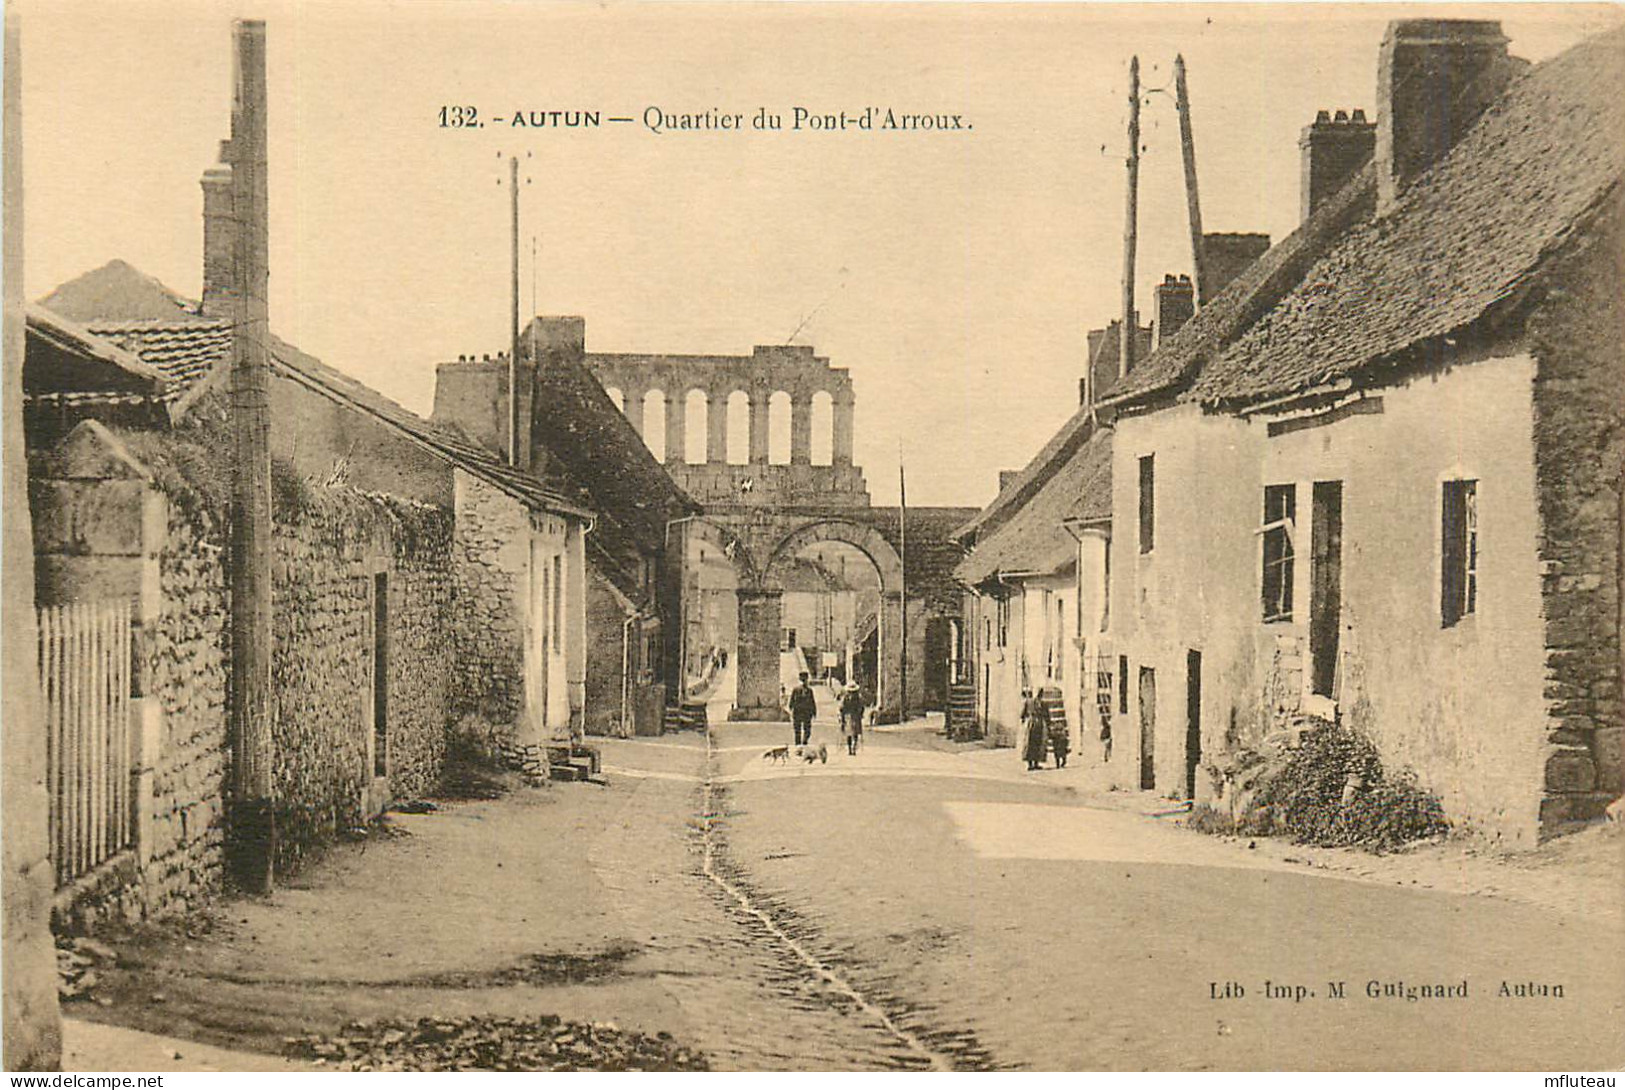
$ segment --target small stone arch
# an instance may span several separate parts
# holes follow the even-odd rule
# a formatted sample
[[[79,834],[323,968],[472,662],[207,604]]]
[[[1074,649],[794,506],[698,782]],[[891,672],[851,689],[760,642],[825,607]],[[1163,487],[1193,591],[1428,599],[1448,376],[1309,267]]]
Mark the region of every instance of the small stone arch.
[[[722,555],[728,558],[733,564],[739,587],[748,590],[759,588],[762,584],[761,571],[746,541],[737,534],[714,522],[703,518],[695,518],[687,523],[688,540],[703,542],[712,546]]]
[[[786,535],[773,550],[762,573],[762,584],[769,589],[780,589],[781,571],[785,563],[806,547],[829,541],[843,542],[856,548],[869,558],[879,572],[883,594],[900,596],[903,591],[903,569],[901,559],[889,541],[875,528],[851,521],[836,519],[824,519],[805,524]]]

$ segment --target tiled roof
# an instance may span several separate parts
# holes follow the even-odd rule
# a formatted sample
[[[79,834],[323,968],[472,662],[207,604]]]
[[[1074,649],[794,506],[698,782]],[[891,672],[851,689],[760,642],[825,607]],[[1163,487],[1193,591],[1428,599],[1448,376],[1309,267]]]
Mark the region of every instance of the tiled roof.
[[[1404,191],[1392,212],[1350,230],[1265,317],[1203,369],[1186,398],[1210,404],[1235,405],[1287,395],[1390,362],[1414,345],[1460,331],[1515,295],[1544,259],[1576,231],[1625,176],[1625,34],[1625,28],[1581,43],[1516,80],[1443,160]]]
[[[1062,523],[1075,517],[1089,520],[1110,514],[1111,492],[1111,430],[1092,431],[1087,441],[1048,478],[1040,489],[1001,525],[978,540],[970,555],[959,565],[954,575],[964,584],[974,587],[997,575],[1048,574],[1061,570],[1076,558],[1077,543]]]
[[[165,398],[184,399],[228,368],[232,336],[230,323],[197,313],[197,306],[123,261],[113,261],[58,288],[46,299],[72,309],[93,335],[125,351],[163,377]],[[455,431],[433,424],[369,387],[273,336],[270,345],[273,369],[316,392],[376,418],[444,460],[483,479],[535,508],[582,511],[532,476],[507,465],[505,461]],[[111,317],[100,316],[99,307],[104,306]],[[80,390],[80,394],[93,395],[101,391]]]
[[[230,355],[232,335],[229,323],[199,317],[167,320],[92,321],[86,325],[90,331],[137,356],[165,377],[168,396],[182,398],[226,361]]]

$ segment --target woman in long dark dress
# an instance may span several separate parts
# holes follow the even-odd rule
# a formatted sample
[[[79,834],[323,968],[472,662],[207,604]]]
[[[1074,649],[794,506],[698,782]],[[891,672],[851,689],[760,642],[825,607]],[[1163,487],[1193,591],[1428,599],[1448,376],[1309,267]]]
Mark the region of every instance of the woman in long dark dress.
[[[851,682],[846,687],[840,703],[841,730],[850,755],[855,755],[861,739],[863,718],[866,710],[859,685],[855,682]]]
[[[1038,770],[1044,760],[1048,733],[1048,714],[1043,704],[1030,689],[1023,689],[1024,700],[1021,715],[1026,731],[1023,744],[1024,757],[1028,770]]]

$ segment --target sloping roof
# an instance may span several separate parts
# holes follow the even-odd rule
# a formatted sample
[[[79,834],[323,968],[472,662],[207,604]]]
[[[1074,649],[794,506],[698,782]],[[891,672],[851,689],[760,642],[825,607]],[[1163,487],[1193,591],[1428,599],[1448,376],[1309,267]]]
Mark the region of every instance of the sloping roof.
[[[534,508],[588,514],[585,506],[571,502],[528,472],[508,464],[505,460],[467,438],[462,432],[432,422],[416,414],[368,386],[273,336],[271,346],[273,368],[303,385],[387,425],[450,464],[480,478]]]
[[[1417,344],[1461,330],[1514,296],[1541,262],[1573,232],[1625,178],[1625,28],[1579,44],[1520,77],[1437,165],[1408,186],[1391,213],[1350,230],[1274,309],[1203,370],[1186,397],[1206,403],[1235,405],[1289,394],[1377,366]]]
[[[540,407],[533,420],[533,434],[589,496],[596,512],[622,525],[644,551],[657,551],[664,547],[668,520],[699,512],[700,508],[661,466],[628,420],[584,364],[567,353],[546,352],[536,371],[536,405]]]
[[[1018,509],[1004,524],[981,539],[954,574],[965,585],[976,586],[1000,574],[1049,574],[1063,569],[1076,558],[1077,542],[1062,524],[1072,518],[1092,518],[1110,514],[1111,466],[1111,431],[1093,431],[1086,442],[1052,474],[1032,498]]]
[[[113,261],[58,288],[46,297],[83,315],[88,331],[125,351],[164,379],[166,396],[183,399],[229,367],[232,336],[229,322],[199,314],[197,306],[123,261]],[[456,432],[431,423],[364,384],[273,336],[270,345],[273,369],[308,388],[377,419],[449,463],[483,479],[534,508],[584,513],[582,509]],[[99,293],[105,294],[112,318],[97,314]]]
[[[1106,386],[1096,398],[1099,410],[1116,410],[1177,392],[1207,360],[1229,345],[1294,287],[1313,264],[1349,226],[1369,217],[1375,209],[1375,172],[1369,164],[1307,220],[1240,273],[1220,293],[1123,377]],[[1091,434],[1092,422],[1087,407],[1080,407],[1006,488],[956,534],[962,539],[991,532],[1030,499]]]
[[[110,392],[135,393],[157,399],[173,396],[168,378],[161,369],[115,342],[50,310],[42,304],[31,303],[26,305],[25,324],[29,334],[74,357],[102,365],[98,379]],[[60,376],[31,374],[26,377],[36,382]],[[90,376],[76,376],[82,381]],[[98,391],[82,391],[93,395]],[[49,382],[53,387],[62,383]]]
[[[121,259],[114,259],[59,286],[39,302],[54,313],[83,324],[99,321],[107,322],[183,320],[200,316],[200,307],[147,274],[141,272]]]

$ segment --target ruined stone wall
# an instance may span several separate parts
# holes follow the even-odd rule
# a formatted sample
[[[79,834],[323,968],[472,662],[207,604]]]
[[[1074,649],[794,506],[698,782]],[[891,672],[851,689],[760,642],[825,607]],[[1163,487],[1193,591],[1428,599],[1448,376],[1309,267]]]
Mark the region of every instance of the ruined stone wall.
[[[1534,440],[1541,527],[1539,545],[1545,652],[1542,826],[1545,831],[1595,816],[1622,791],[1621,747],[1625,726],[1621,695],[1621,581],[1625,557],[1625,410],[1619,395],[1625,384],[1625,355],[1619,336],[1625,314],[1617,289],[1625,267],[1622,251],[1621,209],[1616,201],[1587,245],[1558,269],[1528,329],[1536,360]]]

